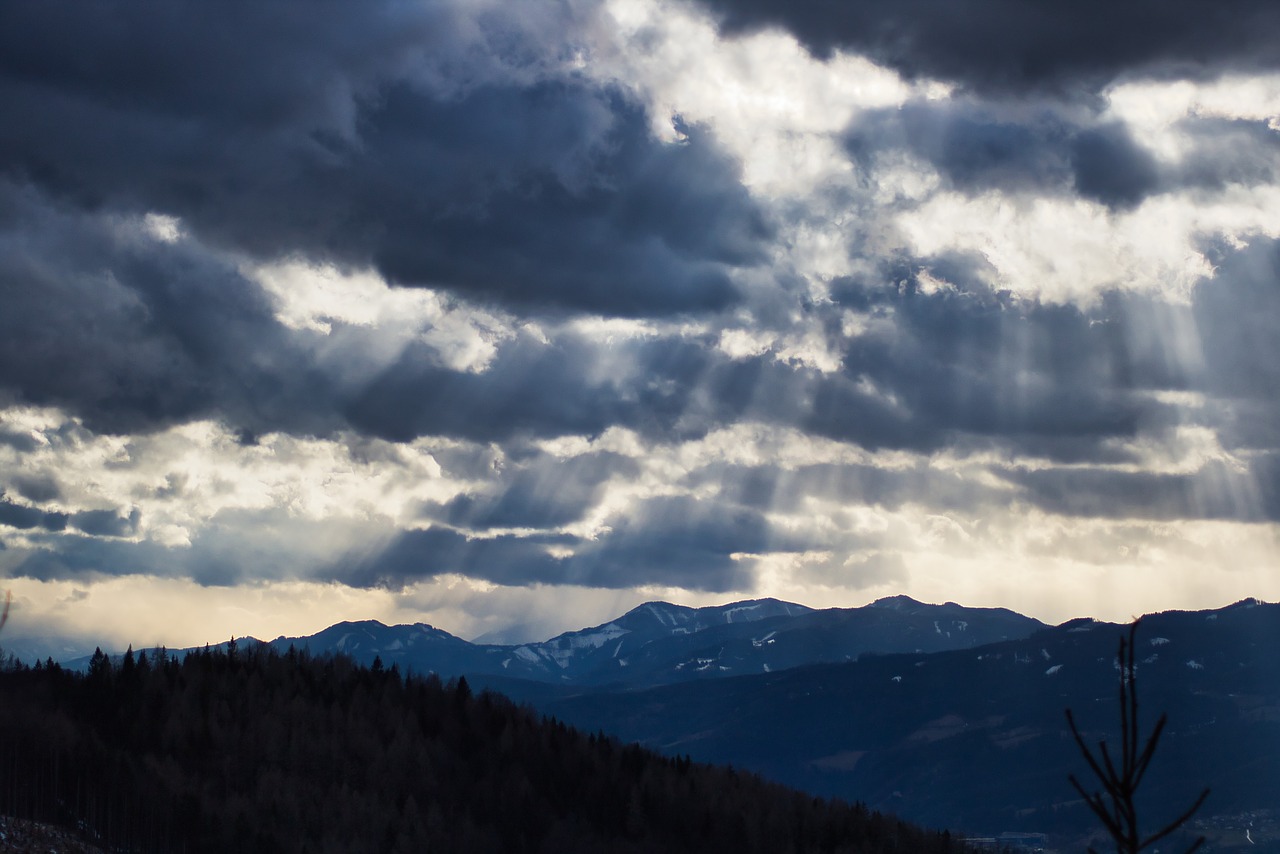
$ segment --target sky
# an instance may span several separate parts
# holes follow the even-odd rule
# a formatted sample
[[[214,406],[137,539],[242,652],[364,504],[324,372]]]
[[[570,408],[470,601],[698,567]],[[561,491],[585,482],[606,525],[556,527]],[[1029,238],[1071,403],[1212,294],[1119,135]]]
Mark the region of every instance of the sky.
[[[1016,610],[1052,622],[1280,597],[1280,6],[1267,0],[1024,3],[1020,0],[538,0],[226,0],[11,0],[0,5],[0,581],[15,597],[6,634],[173,646],[313,632],[340,620],[425,621],[463,637],[521,642],[600,622],[652,598],[700,605],[768,595],[817,607],[861,605],[888,594]]]

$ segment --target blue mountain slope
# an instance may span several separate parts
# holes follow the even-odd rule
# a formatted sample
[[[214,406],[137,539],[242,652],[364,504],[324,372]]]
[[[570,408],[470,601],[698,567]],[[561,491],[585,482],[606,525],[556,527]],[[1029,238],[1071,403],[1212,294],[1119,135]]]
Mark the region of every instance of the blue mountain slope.
[[[844,664],[799,667],[783,672],[627,691],[589,691],[538,701],[541,710],[582,728],[603,730],[675,754],[747,768],[816,793],[859,800],[927,824],[986,833],[1025,829],[1050,833],[1063,850],[1079,849],[1095,822],[1066,780],[1067,773],[1089,774],[1066,728],[1064,709],[1073,708],[1090,742],[1118,743],[1116,648],[1124,627],[1080,619],[1024,637],[967,650],[870,656]],[[1152,823],[1170,818],[1206,784],[1214,790],[1201,819],[1217,850],[1278,850],[1280,839],[1280,606],[1245,602],[1219,611],[1162,613],[1145,618],[1139,636],[1139,681],[1144,730],[1165,710],[1170,720],[1152,771],[1143,785],[1143,806]]]
[[[623,669],[619,662],[652,642],[675,638],[688,638],[714,627],[746,624],[775,617],[788,618],[808,613],[812,609],[770,598],[702,608],[691,608],[663,602],[648,602],[605,624],[565,633],[543,642],[515,645],[473,644],[425,624],[387,626],[375,621],[336,624],[310,637],[278,638],[271,643],[282,650],[291,645],[314,653],[341,652],[367,664],[379,656],[387,667],[394,663],[417,672],[436,672],[445,676],[492,675],[573,684],[593,681],[597,675]]]

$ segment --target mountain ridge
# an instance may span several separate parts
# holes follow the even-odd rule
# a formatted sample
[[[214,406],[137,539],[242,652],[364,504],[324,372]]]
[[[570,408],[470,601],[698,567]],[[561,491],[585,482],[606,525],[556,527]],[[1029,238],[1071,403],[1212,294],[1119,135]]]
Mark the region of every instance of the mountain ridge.
[[[851,660],[866,654],[965,648],[1004,638],[1024,636],[1046,624],[1004,608],[970,608],[951,602],[935,605],[896,595],[854,608],[816,608],[770,597],[737,600],[718,605],[695,607],[658,600],[646,601],[603,623],[560,633],[544,641],[513,644],[471,642],[424,622],[388,625],[373,619],[340,621],[309,635],[277,637],[269,641],[241,637],[240,643],[265,643],[284,652],[291,646],[317,653],[341,653],[367,665],[379,658],[385,666],[448,677],[466,675],[588,686],[620,685],[634,687],[780,670],[812,663]],[[87,667],[89,655],[62,662],[75,670]]]
[[[313,652],[343,652],[368,665],[377,657],[385,664],[448,676],[491,676],[585,686],[621,685],[634,687],[778,670],[818,662],[848,660],[870,653],[966,648],[999,639],[1024,636],[1045,624],[1008,610],[967,608],[953,603],[934,605],[894,596],[861,607],[818,609],[773,598],[745,599],[714,606],[690,607],[659,600],[642,603],[609,621],[562,633],[544,641],[510,645],[473,643],[423,623],[387,626],[376,621],[338,623],[309,636],[277,638],[269,643],[282,651],[290,645]]]

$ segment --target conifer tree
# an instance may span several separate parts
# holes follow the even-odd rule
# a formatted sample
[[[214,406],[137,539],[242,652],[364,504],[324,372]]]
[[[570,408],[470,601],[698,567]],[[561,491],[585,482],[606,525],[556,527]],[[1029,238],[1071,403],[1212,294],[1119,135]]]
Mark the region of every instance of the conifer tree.
[[[1187,822],[1208,797],[1209,789],[1204,789],[1192,805],[1161,829],[1144,837],[1141,831],[1135,797],[1152,759],[1167,721],[1167,714],[1161,715],[1150,735],[1140,749],[1135,650],[1139,618],[1130,623],[1127,641],[1121,636],[1118,649],[1121,743],[1119,758],[1113,758],[1105,740],[1099,742],[1096,754],[1087,746],[1070,709],[1066,709],[1066,717],[1078,747],[1105,792],[1087,791],[1074,774],[1068,776],[1069,781],[1100,820],[1115,843],[1118,854],[1138,854],[1175,832]],[[1191,854],[1205,843],[1202,835],[1184,853]],[[1089,854],[1097,854],[1091,846]]]

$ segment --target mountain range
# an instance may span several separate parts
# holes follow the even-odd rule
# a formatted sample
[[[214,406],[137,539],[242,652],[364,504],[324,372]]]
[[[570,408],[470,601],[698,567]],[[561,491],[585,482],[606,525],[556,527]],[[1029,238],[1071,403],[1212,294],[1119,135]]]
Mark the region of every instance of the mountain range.
[[[1089,744],[1118,742],[1118,642],[1126,627],[1085,618],[1052,627],[1009,610],[924,604],[899,595],[853,609],[815,609],[769,598],[698,609],[661,602],[646,603],[609,622],[535,643],[512,645],[471,643],[425,624],[388,626],[372,621],[340,623],[311,636],[270,640],[275,649],[344,654],[362,663],[450,678],[466,676],[473,688],[491,688],[588,732],[601,731],[672,755],[739,767],[815,794],[852,800],[927,825],[984,837],[1007,831],[1044,833],[1058,851],[1084,850],[1097,823],[1066,779],[1070,772],[1089,782],[1089,771],[1067,727],[1064,710],[1072,708]],[[1214,850],[1280,851],[1280,606],[1248,600],[1217,610],[1152,614],[1142,619],[1137,677],[1142,701],[1141,727],[1148,732],[1160,712],[1169,713],[1158,756],[1143,787],[1141,804],[1151,823],[1171,818],[1206,785],[1213,790],[1194,828],[1208,836]]]
[[[927,605],[899,595],[859,608],[818,610],[774,599],[752,600],[696,609],[664,602],[648,602],[605,624],[565,633],[539,643],[508,645],[470,643],[426,624],[387,626],[376,621],[342,622],[307,637],[281,637],[269,642],[282,652],[291,646],[317,653],[340,651],[367,665],[379,657],[385,666],[445,676],[494,677],[577,686],[642,687],[785,670],[802,665],[853,660],[868,653],[927,652],[971,648],[992,642],[1025,637],[1045,624],[1004,609],[967,608],[956,604]]]
[[[1098,788],[1068,729],[1064,711],[1071,707],[1090,746],[1106,739],[1114,751],[1120,740],[1117,644],[1126,627],[1082,619],[971,649],[861,656],[857,661],[799,667],[782,672],[636,690],[566,691],[556,698],[529,692],[541,711],[589,731],[598,729],[670,754],[741,767],[813,793],[858,801],[920,823],[981,835],[1004,831],[1044,832],[1063,850],[1083,850],[1097,823],[1066,779],[1070,773]],[[1140,729],[1149,733],[1162,711],[1169,719],[1139,801],[1149,826],[1172,819],[1207,786],[1212,794],[1195,821],[1216,850],[1279,851],[1280,835],[1280,607],[1247,600],[1221,610],[1151,614],[1140,623],[1136,679],[1141,701]],[[503,690],[520,699],[520,686],[507,684]]]

